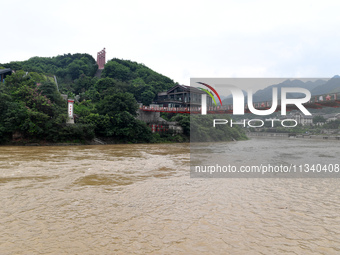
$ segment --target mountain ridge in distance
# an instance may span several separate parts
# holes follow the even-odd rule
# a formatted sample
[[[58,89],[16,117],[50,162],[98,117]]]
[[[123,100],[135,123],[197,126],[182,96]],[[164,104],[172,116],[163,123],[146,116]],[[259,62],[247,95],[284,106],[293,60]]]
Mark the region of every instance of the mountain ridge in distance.
[[[307,81],[305,82],[301,80],[297,79],[288,79],[280,83],[271,85],[263,89],[259,90],[253,94],[253,102],[257,102],[270,101],[272,100],[272,88],[277,86],[278,90],[278,97],[281,98],[281,92],[280,88],[285,87],[296,87],[308,89],[311,93],[311,95],[320,95],[324,94],[340,92],[340,75],[336,75],[329,80],[322,79],[318,79],[314,81]],[[233,104],[233,99],[231,95],[229,95],[221,102],[224,104]],[[289,98],[296,98],[302,95],[299,93],[290,93],[286,96]],[[245,102],[247,102],[247,96],[245,97]],[[245,91],[242,92],[246,95]]]

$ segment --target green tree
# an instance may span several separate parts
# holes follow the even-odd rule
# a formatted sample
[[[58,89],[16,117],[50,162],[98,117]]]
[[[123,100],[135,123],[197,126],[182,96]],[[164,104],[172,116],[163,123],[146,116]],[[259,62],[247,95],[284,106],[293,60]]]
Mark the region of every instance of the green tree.
[[[334,129],[339,129],[340,127],[340,120],[332,120],[334,121],[330,121],[326,123],[323,127],[323,128]]]
[[[127,93],[118,93],[113,95],[109,95],[105,96],[103,100],[100,101],[97,105],[97,107],[99,114],[104,115],[108,114],[109,116],[113,116],[117,113],[126,111],[127,112],[131,114],[132,116],[136,116],[137,113],[136,113],[138,106],[136,101],[132,94],[125,92]]]
[[[123,81],[128,81],[132,78],[133,78],[132,74],[129,68],[125,66],[114,61],[109,61],[105,66],[104,70],[102,74],[102,77],[108,77]]]
[[[124,111],[115,114],[111,120],[113,131],[113,136],[122,141],[127,142],[132,142],[134,143],[142,141],[144,142],[148,142],[152,141],[152,134],[151,129],[147,127],[145,123],[135,119],[131,114],[126,111]]]
[[[31,136],[35,137],[41,135],[43,135],[46,131],[45,125],[46,123],[50,118],[51,117],[46,114],[38,111],[34,109],[28,109],[27,113],[28,113],[26,118],[24,122],[20,125],[21,131],[23,131],[27,136]]]
[[[213,127],[213,120],[223,118],[222,116],[217,115],[191,115],[190,118],[190,141],[195,142],[204,142],[223,141],[238,140],[242,140],[247,139],[243,131],[239,126],[235,126],[231,127],[228,125],[216,125],[216,127]],[[224,116],[224,118],[230,120],[230,116]]]
[[[141,101],[143,104],[144,105],[150,105],[153,101],[155,97],[155,95],[152,91],[148,90],[143,92],[142,91],[141,97]]]
[[[84,117],[87,116],[96,111],[95,108],[95,104],[93,104],[91,100],[85,100],[79,103],[75,103],[74,106],[74,113],[80,116],[80,117]]]
[[[94,88],[92,87],[83,94],[81,94],[81,100],[91,100],[93,102],[98,102],[100,99],[100,93]]]
[[[173,121],[178,122],[178,123],[183,129],[183,134],[187,136],[190,136],[190,115],[188,114],[177,114],[170,120]]]
[[[89,88],[93,87],[97,79],[98,78],[93,78],[84,74],[81,74],[78,80],[77,78],[74,83],[74,89],[76,94],[87,91]]]
[[[326,121],[326,119],[322,116],[314,116],[313,118],[313,122],[314,124],[319,123],[325,123]]]
[[[116,84],[116,80],[112,78],[106,77],[107,78],[102,78],[97,81],[95,85],[95,89],[100,92],[104,91],[115,86]]]
[[[79,123],[90,124],[94,125],[95,131],[95,133],[101,136],[108,137],[113,136],[114,134],[114,130],[112,130],[112,126],[110,120],[112,117],[110,118],[107,114],[105,115],[101,115],[97,113],[90,113],[89,115],[80,117],[79,122]]]
[[[46,82],[42,82],[40,86],[39,84],[38,91],[43,95],[53,102],[59,104],[57,105],[61,105],[63,103],[63,99],[58,91],[55,83],[50,81],[44,81]]]
[[[27,86],[32,88],[36,87],[36,82],[27,75],[26,72],[22,71],[17,71],[17,72],[11,75],[6,78],[6,87],[9,92],[9,93],[13,93],[21,87],[23,86]]]

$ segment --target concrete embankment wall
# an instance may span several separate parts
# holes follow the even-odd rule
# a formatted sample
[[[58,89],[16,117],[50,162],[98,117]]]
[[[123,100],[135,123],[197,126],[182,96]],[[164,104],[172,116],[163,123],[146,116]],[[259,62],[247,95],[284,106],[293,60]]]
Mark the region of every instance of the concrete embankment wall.
[[[138,108],[137,115],[137,119],[142,121],[149,125],[158,125],[162,126],[166,129],[170,129],[176,132],[177,133],[183,133],[183,128],[180,126],[179,126],[177,122],[171,122],[167,121],[161,117],[160,116],[160,112],[153,112],[143,111],[139,109]],[[153,130],[153,132],[157,132],[155,131]]]
[[[137,119],[138,119],[146,123],[156,123],[161,121],[165,121],[164,119],[160,117],[160,112],[153,112],[143,111],[139,109],[138,108],[137,115]]]

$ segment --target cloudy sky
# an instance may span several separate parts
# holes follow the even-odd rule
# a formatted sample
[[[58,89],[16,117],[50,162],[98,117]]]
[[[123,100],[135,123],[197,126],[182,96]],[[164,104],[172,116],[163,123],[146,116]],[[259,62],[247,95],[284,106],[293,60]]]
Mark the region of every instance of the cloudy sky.
[[[304,1],[294,0],[276,1],[268,0],[248,1],[244,0],[234,1],[225,0],[195,1],[175,0],[167,1],[145,0],[141,1],[133,0],[118,1],[112,0],[67,0],[49,1],[29,0],[11,0],[2,5],[1,12],[2,34],[0,42],[1,48],[0,63],[27,59],[34,56],[50,57],[67,53],[89,53],[96,59],[96,53],[106,47],[107,59],[118,58],[127,59],[143,63],[152,69],[182,84],[190,84],[190,77],[330,77],[340,73],[340,28],[339,1]]]

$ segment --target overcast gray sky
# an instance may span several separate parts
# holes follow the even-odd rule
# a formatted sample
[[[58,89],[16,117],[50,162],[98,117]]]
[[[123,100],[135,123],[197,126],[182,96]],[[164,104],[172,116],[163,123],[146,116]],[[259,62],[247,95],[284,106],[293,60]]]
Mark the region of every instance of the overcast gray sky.
[[[106,0],[67,0],[49,1],[29,0],[3,1],[0,14],[2,27],[0,63],[27,59],[34,56],[50,57],[70,53],[89,53],[96,59],[96,53],[106,47],[108,60],[115,57],[143,63],[152,69],[182,84],[190,85],[190,77],[330,77],[340,73],[340,14],[340,1],[289,1],[269,1],[265,0],[251,1],[242,0],[236,1],[221,0],[199,1],[172,0],[168,1],[145,0],[141,1],[133,0],[118,1]]]

